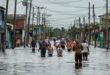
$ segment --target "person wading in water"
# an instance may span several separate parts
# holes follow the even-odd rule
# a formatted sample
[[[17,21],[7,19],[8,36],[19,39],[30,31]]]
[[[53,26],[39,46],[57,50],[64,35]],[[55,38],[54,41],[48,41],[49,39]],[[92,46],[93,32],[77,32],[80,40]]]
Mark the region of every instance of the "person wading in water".
[[[35,53],[36,41],[33,39],[31,43],[32,51],[34,53]]]
[[[81,68],[82,64],[82,53],[83,47],[80,42],[81,41],[76,40],[76,43],[73,47],[73,48],[75,51],[75,65],[79,67],[80,66]]]

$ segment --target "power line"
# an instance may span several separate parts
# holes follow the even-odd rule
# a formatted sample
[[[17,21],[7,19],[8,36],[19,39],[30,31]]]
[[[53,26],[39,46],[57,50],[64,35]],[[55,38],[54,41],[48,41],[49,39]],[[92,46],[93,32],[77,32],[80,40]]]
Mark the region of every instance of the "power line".
[[[72,8],[84,8],[88,9],[88,7],[77,6],[69,5],[71,4],[67,5],[69,4],[65,2],[66,3],[60,2],[62,3],[58,2],[52,2],[48,1],[47,3],[49,3],[62,6]],[[99,7],[94,7],[97,8],[103,8],[103,6],[97,6]],[[78,0],[78,2],[82,1],[83,0]],[[92,8],[91,6],[90,8]],[[71,3],[72,3],[72,2],[71,1]]]
[[[70,1],[47,1],[45,2],[56,4],[69,4],[75,2],[81,2],[83,0],[74,0]],[[44,4],[44,1],[43,2]]]
[[[84,17],[82,16],[88,17],[86,16],[84,14],[82,15],[69,17],[59,18],[55,19],[57,18],[54,19],[54,18],[51,18],[51,22],[52,20],[53,19],[53,21],[58,21],[62,20],[73,19],[77,17],[82,17],[80,16]]]
[[[87,10],[82,9],[74,11],[60,11],[49,9],[47,9],[48,11],[56,13],[63,15],[77,15],[75,14],[71,14],[75,12],[85,11]]]

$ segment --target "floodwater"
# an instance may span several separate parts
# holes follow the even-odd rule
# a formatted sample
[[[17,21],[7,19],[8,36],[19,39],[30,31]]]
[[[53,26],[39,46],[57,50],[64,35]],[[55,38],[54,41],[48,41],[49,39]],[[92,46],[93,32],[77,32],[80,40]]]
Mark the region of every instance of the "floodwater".
[[[12,50],[10,49],[11,50],[6,50],[6,55],[2,55],[4,54],[0,53],[0,75],[109,75],[110,73],[110,51],[106,52],[106,50],[98,48],[95,48],[91,47],[90,50],[89,60],[87,61],[83,61],[82,66],[81,65],[78,69],[77,65],[75,65],[74,56],[74,52],[67,53],[69,52],[65,51],[67,50],[63,51],[63,57],[57,57],[56,51],[54,51],[53,57],[48,57],[47,54],[45,58],[41,58],[40,56],[40,52],[36,51],[36,53],[31,53],[31,49],[30,48],[24,49],[18,49],[20,48]]]

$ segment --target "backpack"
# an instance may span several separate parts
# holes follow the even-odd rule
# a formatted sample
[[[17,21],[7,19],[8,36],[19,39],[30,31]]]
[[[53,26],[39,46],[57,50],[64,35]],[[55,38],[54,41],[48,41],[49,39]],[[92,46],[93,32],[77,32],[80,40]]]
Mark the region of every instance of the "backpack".
[[[44,41],[42,41],[41,46],[41,48],[46,48],[47,47],[47,43]]]

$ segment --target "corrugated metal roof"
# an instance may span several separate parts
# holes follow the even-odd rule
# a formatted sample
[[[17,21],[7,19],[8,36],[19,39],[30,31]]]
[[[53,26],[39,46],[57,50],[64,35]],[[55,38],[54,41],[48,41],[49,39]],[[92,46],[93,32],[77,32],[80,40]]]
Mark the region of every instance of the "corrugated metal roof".
[[[25,15],[23,14],[16,14],[16,18],[19,19],[25,19]],[[8,17],[9,19],[13,19],[14,18],[14,14],[9,14]]]
[[[0,5],[0,10],[4,10],[5,8],[1,6]]]
[[[99,17],[106,19],[106,14],[102,14],[104,15],[100,15]],[[108,19],[110,19],[110,13],[108,13]]]

